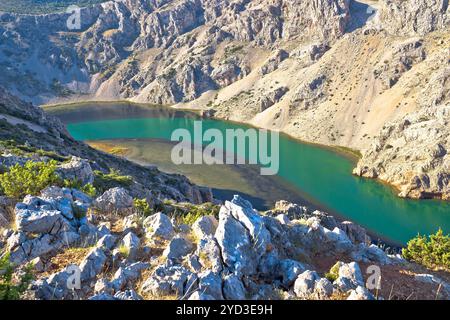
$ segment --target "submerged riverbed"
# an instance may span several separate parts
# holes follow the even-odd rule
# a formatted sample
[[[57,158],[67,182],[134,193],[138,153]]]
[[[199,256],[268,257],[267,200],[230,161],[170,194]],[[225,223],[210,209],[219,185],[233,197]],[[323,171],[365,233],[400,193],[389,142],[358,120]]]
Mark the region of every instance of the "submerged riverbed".
[[[280,135],[280,169],[277,176],[260,176],[258,165],[186,165],[176,166],[170,160],[170,152],[174,143],[169,141],[174,129],[183,128],[193,131],[193,122],[199,118],[195,113],[181,111],[160,107],[110,102],[112,103],[86,103],[46,108],[48,111],[61,118],[75,139],[121,147],[128,159],[141,163],[157,165],[161,170],[185,174],[195,183],[212,187],[217,198],[227,199],[237,192],[250,199],[258,209],[265,209],[273,205],[274,201],[282,199],[323,209],[343,219],[351,220],[365,227],[372,233],[387,241],[404,243],[418,233],[425,234],[435,233],[440,226],[447,234],[450,230],[450,203],[436,200],[409,200],[398,198],[393,189],[377,181],[356,177],[351,174],[354,163],[351,159],[329,149],[301,142],[284,135]],[[219,120],[203,119],[203,128],[216,128],[223,132],[229,128],[248,128],[248,126]]]

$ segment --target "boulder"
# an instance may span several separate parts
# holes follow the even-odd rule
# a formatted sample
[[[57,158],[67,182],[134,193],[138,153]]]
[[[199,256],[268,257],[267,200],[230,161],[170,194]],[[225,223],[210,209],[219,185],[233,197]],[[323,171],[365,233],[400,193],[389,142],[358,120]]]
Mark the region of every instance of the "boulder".
[[[148,238],[156,237],[161,239],[170,240],[174,235],[174,229],[172,224],[169,218],[165,214],[161,213],[156,213],[146,218],[143,223]]]
[[[124,267],[120,267],[116,272],[113,277],[111,281],[112,290],[117,291],[122,290],[128,284],[136,281],[140,276],[142,271],[150,267],[149,263],[137,262],[132,264],[131,264]]]
[[[359,266],[356,262],[346,263],[341,262],[339,268],[338,277],[334,283],[341,291],[346,292],[351,289],[355,289],[359,286],[364,286],[364,280]]]
[[[123,238],[120,244],[123,247],[127,249],[128,255],[126,258],[131,261],[135,259],[139,250],[140,243],[140,239],[132,232],[128,232]]]
[[[271,237],[270,232],[266,229],[263,218],[258,212],[254,210],[250,202],[246,200],[238,195],[235,195],[231,202],[226,202],[224,206],[233,217],[237,220],[244,225],[244,226],[248,231],[252,239],[254,249],[257,253],[259,258],[266,253],[271,246]]]
[[[308,298],[313,295],[315,289],[315,285],[316,281],[320,279],[320,276],[314,271],[308,270],[300,274],[295,281],[294,286],[294,291],[297,296],[297,297],[305,299]]]
[[[199,291],[203,292],[204,293],[213,297],[217,300],[223,300],[224,298],[222,292],[222,279],[220,275],[220,274],[212,272],[213,271],[206,271],[200,274],[199,275]]]
[[[195,236],[199,239],[201,239],[205,237],[210,235],[214,235],[218,225],[218,223],[217,219],[213,216],[204,216],[200,218],[192,225],[192,229]]]
[[[317,280],[316,279],[314,293],[317,299],[325,299],[330,297],[333,293],[333,285],[329,280],[325,278],[322,278]]]
[[[88,281],[95,279],[97,275],[101,273],[107,261],[107,258],[105,254],[102,249],[98,248],[93,248],[81,263],[80,265],[81,275],[81,282]]]
[[[92,184],[95,177],[91,167],[88,160],[83,159],[76,157],[72,157],[70,162],[64,163],[58,166],[57,172],[61,177],[61,178],[65,180],[80,181],[83,185],[88,184]]]
[[[203,267],[217,273],[223,271],[223,264],[221,255],[221,251],[218,243],[214,237],[209,236],[200,240],[197,246],[196,254],[199,258],[198,260]]]
[[[192,252],[194,248],[192,242],[183,237],[179,236],[177,236],[171,240],[169,244],[166,248],[163,253],[163,256],[167,257],[167,258],[175,261],[179,261],[187,255]]]
[[[215,237],[220,247],[224,264],[233,272],[237,273],[239,275],[250,275],[255,273],[258,262],[247,229],[231,215],[226,207],[221,207],[219,215],[219,224],[215,234]]]
[[[223,285],[223,294],[225,299],[230,300],[245,300],[246,298],[246,291],[242,282],[236,275],[232,274],[229,275],[225,277],[224,276]]]
[[[126,209],[131,209],[133,206],[133,198],[129,195],[128,191],[123,188],[117,187],[106,191],[99,197],[94,201],[94,205],[101,210],[106,211],[110,210],[111,211],[118,211]]]
[[[23,203],[18,203],[15,208],[15,221],[18,229],[26,233],[41,234],[49,233],[54,234],[65,231],[74,231],[73,223],[68,220],[73,218],[72,211],[69,200],[64,198],[57,201],[46,201],[38,197],[26,196]]]
[[[275,269],[275,275],[277,279],[280,278],[282,285],[288,288],[293,284],[301,273],[305,272],[306,269],[303,264],[297,261],[289,259],[285,259],[278,262]]]
[[[183,297],[186,291],[184,290],[189,289],[188,282],[192,274],[191,272],[182,266],[176,265],[159,265],[155,270],[149,278],[143,283],[142,288],[143,293],[149,293],[156,297],[172,296]]]
[[[348,300],[375,300],[374,296],[364,287],[362,286],[358,286],[356,289],[352,290],[351,290],[350,294],[347,299]]]
[[[117,238],[114,236],[110,234],[107,234],[100,238],[101,239],[97,242],[96,246],[105,250],[112,250],[115,245]]]

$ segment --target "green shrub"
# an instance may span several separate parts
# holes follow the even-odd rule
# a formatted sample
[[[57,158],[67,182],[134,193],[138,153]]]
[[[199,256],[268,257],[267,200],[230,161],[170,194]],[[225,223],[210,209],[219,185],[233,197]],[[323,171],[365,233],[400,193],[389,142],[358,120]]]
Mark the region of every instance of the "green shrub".
[[[97,191],[95,187],[91,184],[85,184],[80,190],[87,195],[92,198],[96,197],[97,193]]]
[[[327,278],[330,282],[334,282],[339,276],[339,271],[340,265],[338,261],[336,264],[331,267],[329,272],[325,274],[325,278]]]
[[[428,268],[435,269],[442,269],[450,272],[450,235],[444,235],[442,229],[439,229],[436,234],[431,235],[428,237],[419,235],[408,242],[407,247],[402,250],[403,257],[408,260],[414,261]]]
[[[188,224],[186,225],[191,225],[200,218],[204,216],[211,215],[217,217],[219,212],[219,207],[210,203],[205,203],[207,204],[198,205],[194,205],[190,206],[188,213],[180,215],[178,218],[179,223]]]
[[[150,206],[146,199],[134,199],[134,207],[137,211],[138,213],[143,215],[146,217],[147,217],[154,213],[154,212]]]
[[[92,198],[96,196],[97,194],[97,190],[91,183],[83,185],[83,183],[79,180],[64,180],[63,185],[64,187],[72,189],[77,189],[81,191]]]
[[[0,187],[5,195],[18,199],[23,197],[28,194],[35,195],[39,194],[41,190],[49,186],[59,184],[60,180],[56,173],[57,162],[52,160],[46,163],[44,162],[35,162],[29,161],[24,164],[24,167],[17,164],[11,167],[8,172],[6,172],[0,175]]]
[[[116,187],[130,187],[133,182],[132,177],[128,176],[121,175],[119,171],[111,169],[110,173],[106,174],[100,171],[94,171],[95,177],[93,186],[101,193],[102,193],[109,189]]]
[[[0,260],[0,300],[18,300],[22,297],[23,293],[27,290],[33,278],[32,270],[34,266],[31,264],[27,265],[21,273],[20,275],[15,276],[15,271],[13,266],[10,262],[9,258],[9,254],[5,254]]]

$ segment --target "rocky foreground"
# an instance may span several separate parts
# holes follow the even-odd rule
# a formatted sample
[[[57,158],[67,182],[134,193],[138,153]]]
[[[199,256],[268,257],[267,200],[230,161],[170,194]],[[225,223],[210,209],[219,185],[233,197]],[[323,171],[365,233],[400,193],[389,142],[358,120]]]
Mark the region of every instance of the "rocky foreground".
[[[381,277],[392,277],[392,268],[401,268],[405,273],[415,269],[398,255],[389,255],[375,245],[369,245],[365,230],[349,222],[339,223],[333,218],[321,212],[309,212],[307,208],[281,201],[274,210],[262,214],[254,210],[249,202],[237,196],[221,205],[217,220],[213,213],[201,216],[191,224],[184,224],[177,211],[189,208],[188,204],[166,202],[159,212],[146,216],[132,209],[133,200],[126,190],[118,188],[109,190],[94,200],[76,189],[48,187],[38,197],[28,196],[14,207],[14,229],[6,229],[2,234],[0,244],[10,252],[10,261],[21,267],[30,260],[34,263],[36,279],[27,293],[28,299],[80,299],[103,300],[180,299],[198,300],[287,299],[402,299],[401,290],[406,278],[412,279],[416,287],[409,287],[416,298],[431,298],[433,294],[442,299],[450,299],[450,286],[438,277],[428,274],[399,275],[396,284],[400,287],[386,296],[381,296],[383,291],[375,289],[377,281],[364,280],[368,276],[362,266],[376,265],[382,269]],[[327,260],[334,266],[325,274],[322,263]],[[79,282],[73,277],[77,271]],[[69,286],[78,283],[78,287]],[[322,264],[322,270],[317,269]]]

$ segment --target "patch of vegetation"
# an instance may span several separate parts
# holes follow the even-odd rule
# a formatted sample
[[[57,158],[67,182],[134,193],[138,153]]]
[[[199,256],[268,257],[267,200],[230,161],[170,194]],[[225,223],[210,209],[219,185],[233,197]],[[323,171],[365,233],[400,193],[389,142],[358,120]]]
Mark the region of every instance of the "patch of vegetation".
[[[28,288],[30,284],[33,279],[33,274],[32,272],[33,268],[33,264],[28,264],[20,274],[15,274],[15,270],[9,259],[9,254],[5,254],[0,260],[0,300],[19,300],[23,295]]]
[[[177,216],[178,222],[184,224],[191,225],[201,217],[211,215],[216,217],[217,219],[219,212],[219,206],[211,204],[212,203],[205,203],[207,204],[197,205],[191,205],[189,208],[187,213],[183,214]]]
[[[339,276],[339,262],[336,263],[336,264],[331,267],[329,272],[325,274],[325,278],[327,278],[330,282],[334,282]]]
[[[60,179],[56,173],[57,163],[53,160],[46,162],[35,162],[29,161],[24,164],[24,167],[17,164],[11,167],[8,172],[6,172],[0,175],[0,190],[7,196],[12,197],[17,199],[22,198],[27,194],[36,195],[40,193],[40,191],[51,185],[57,185],[60,181]]]
[[[140,214],[146,217],[147,217],[154,213],[153,209],[151,207],[146,199],[134,199],[134,201],[133,205],[136,211]]]
[[[90,197],[92,198],[96,196],[98,194],[96,189],[93,185],[89,183],[84,185],[80,180],[64,180],[61,186],[72,189],[77,189],[84,193]]]
[[[430,269],[440,269],[450,271],[450,235],[444,235],[442,229],[439,229],[436,234],[431,235],[428,237],[419,235],[408,242],[407,247],[402,250],[403,257],[408,260],[414,261]]]
[[[76,5],[80,7],[84,7],[99,3],[105,2],[107,0],[2,0],[0,3],[0,11],[9,12],[19,13],[24,14],[41,14],[59,12],[65,12],[68,6],[72,5]]]
[[[98,192],[102,193],[109,189],[116,187],[128,187],[132,185],[133,181],[132,177],[128,176],[121,175],[119,171],[111,169],[110,173],[106,174],[98,170],[94,171],[95,177],[93,186]]]

